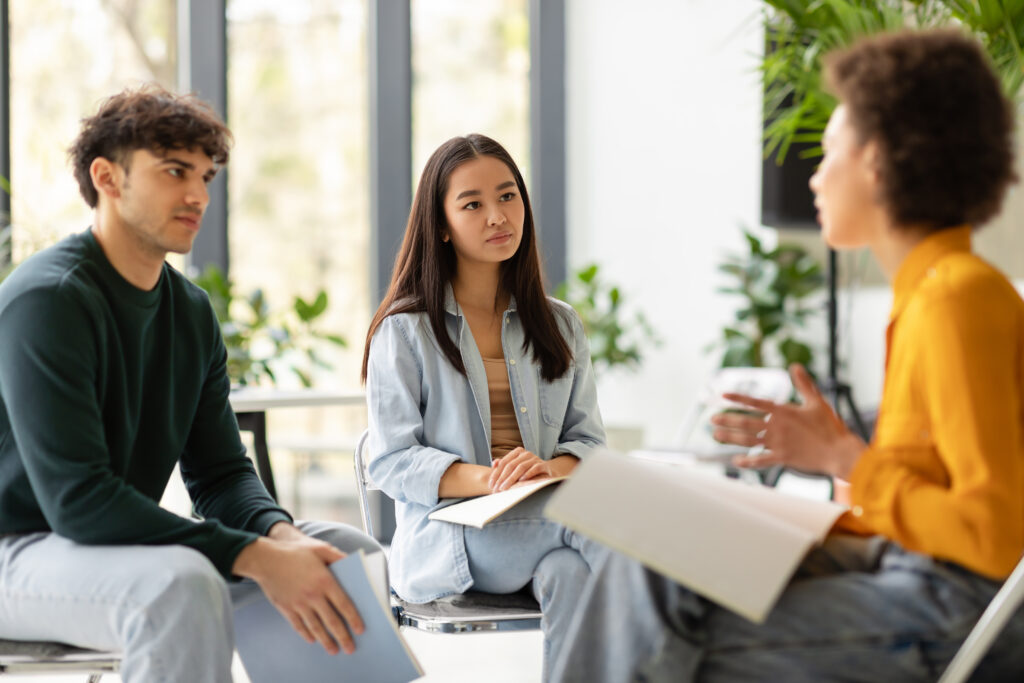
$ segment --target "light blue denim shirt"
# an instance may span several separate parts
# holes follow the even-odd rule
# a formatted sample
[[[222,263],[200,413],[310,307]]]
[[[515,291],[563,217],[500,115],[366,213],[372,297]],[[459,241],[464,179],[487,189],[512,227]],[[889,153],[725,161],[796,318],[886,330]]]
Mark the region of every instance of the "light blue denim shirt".
[[[465,377],[452,366],[440,349],[426,313],[403,313],[386,317],[371,341],[366,385],[369,418],[368,469],[374,484],[396,501],[397,526],[389,559],[392,587],[405,601],[424,602],[469,589],[472,585],[461,525],[429,520],[427,514],[455,500],[437,498],[441,476],[455,462],[491,466],[491,426],[488,386],[481,356],[460,309],[449,288],[446,304],[446,325],[461,354],[466,370]],[[549,300],[564,337],[574,353],[568,372],[552,382],[544,381],[530,351],[523,351],[524,333],[513,300],[503,317],[501,340],[523,446],[545,460],[564,453],[582,458],[605,440],[588,345],[580,319],[571,307],[554,299]]]

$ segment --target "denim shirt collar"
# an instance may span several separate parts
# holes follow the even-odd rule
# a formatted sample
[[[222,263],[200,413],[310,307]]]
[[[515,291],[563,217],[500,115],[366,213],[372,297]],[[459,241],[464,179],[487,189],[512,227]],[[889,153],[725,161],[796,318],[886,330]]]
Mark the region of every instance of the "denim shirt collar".
[[[450,314],[459,318],[463,317],[461,309],[454,296],[452,285],[449,282],[446,286],[445,297],[445,311]],[[510,295],[510,299],[509,304],[505,312],[507,313],[516,311],[516,301],[514,295]]]

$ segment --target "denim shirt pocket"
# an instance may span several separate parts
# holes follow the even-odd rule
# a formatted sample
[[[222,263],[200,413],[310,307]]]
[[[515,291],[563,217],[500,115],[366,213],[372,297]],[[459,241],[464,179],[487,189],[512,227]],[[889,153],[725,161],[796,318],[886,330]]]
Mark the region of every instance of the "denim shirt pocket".
[[[575,363],[571,363],[567,373],[551,382],[546,381],[540,376],[541,370],[539,365],[536,369],[540,397],[541,415],[543,420],[548,426],[560,430],[564,422],[572,390],[576,368]]]

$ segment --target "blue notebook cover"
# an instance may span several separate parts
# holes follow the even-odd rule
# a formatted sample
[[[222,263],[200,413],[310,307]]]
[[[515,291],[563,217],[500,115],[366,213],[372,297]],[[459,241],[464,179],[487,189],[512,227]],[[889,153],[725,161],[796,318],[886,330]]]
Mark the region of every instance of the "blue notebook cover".
[[[251,683],[280,683],[284,681],[301,681],[305,683],[406,683],[422,676],[422,671],[400,634],[390,611],[381,603],[368,578],[363,551],[358,551],[330,565],[330,569],[355,605],[365,625],[364,633],[354,636],[356,649],[350,656],[342,652],[330,656],[319,643],[311,644],[302,639],[287,621],[259,590],[258,596],[235,610],[236,646]]]

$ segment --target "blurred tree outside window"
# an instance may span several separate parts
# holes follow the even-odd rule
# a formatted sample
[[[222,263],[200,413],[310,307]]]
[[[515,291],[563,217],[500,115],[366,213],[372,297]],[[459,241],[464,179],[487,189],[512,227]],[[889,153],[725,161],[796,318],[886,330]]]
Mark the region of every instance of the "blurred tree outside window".
[[[526,0],[411,0],[411,20],[413,91],[412,95],[413,187],[429,155],[442,143],[451,137],[480,132],[495,139],[507,149],[521,170],[528,185],[530,181],[529,74],[529,20]]]
[[[10,0],[9,7],[10,24],[11,190],[14,262],[68,235],[85,229],[91,223],[91,212],[80,196],[67,159],[67,149],[78,132],[80,119],[95,112],[102,99],[126,87],[154,81],[170,89],[176,89],[176,0]],[[180,268],[184,260],[177,256],[170,261]]]
[[[337,391],[360,391],[359,374],[364,338],[370,320],[367,17],[367,0],[227,0],[227,121],[235,137],[228,177],[229,275],[241,293],[259,289],[271,310],[287,310],[297,296],[309,301],[323,288],[329,301],[319,326],[348,339],[347,349],[324,343],[317,351],[334,369],[308,366],[315,388]],[[268,434],[278,491],[283,503],[297,516],[340,520],[359,525],[350,450],[366,423],[365,410],[334,407],[269,411]],[[287,389],[299,386],[290,372],[278,375],[278,386]],[[307,360],[296,356],[296,366]]]

